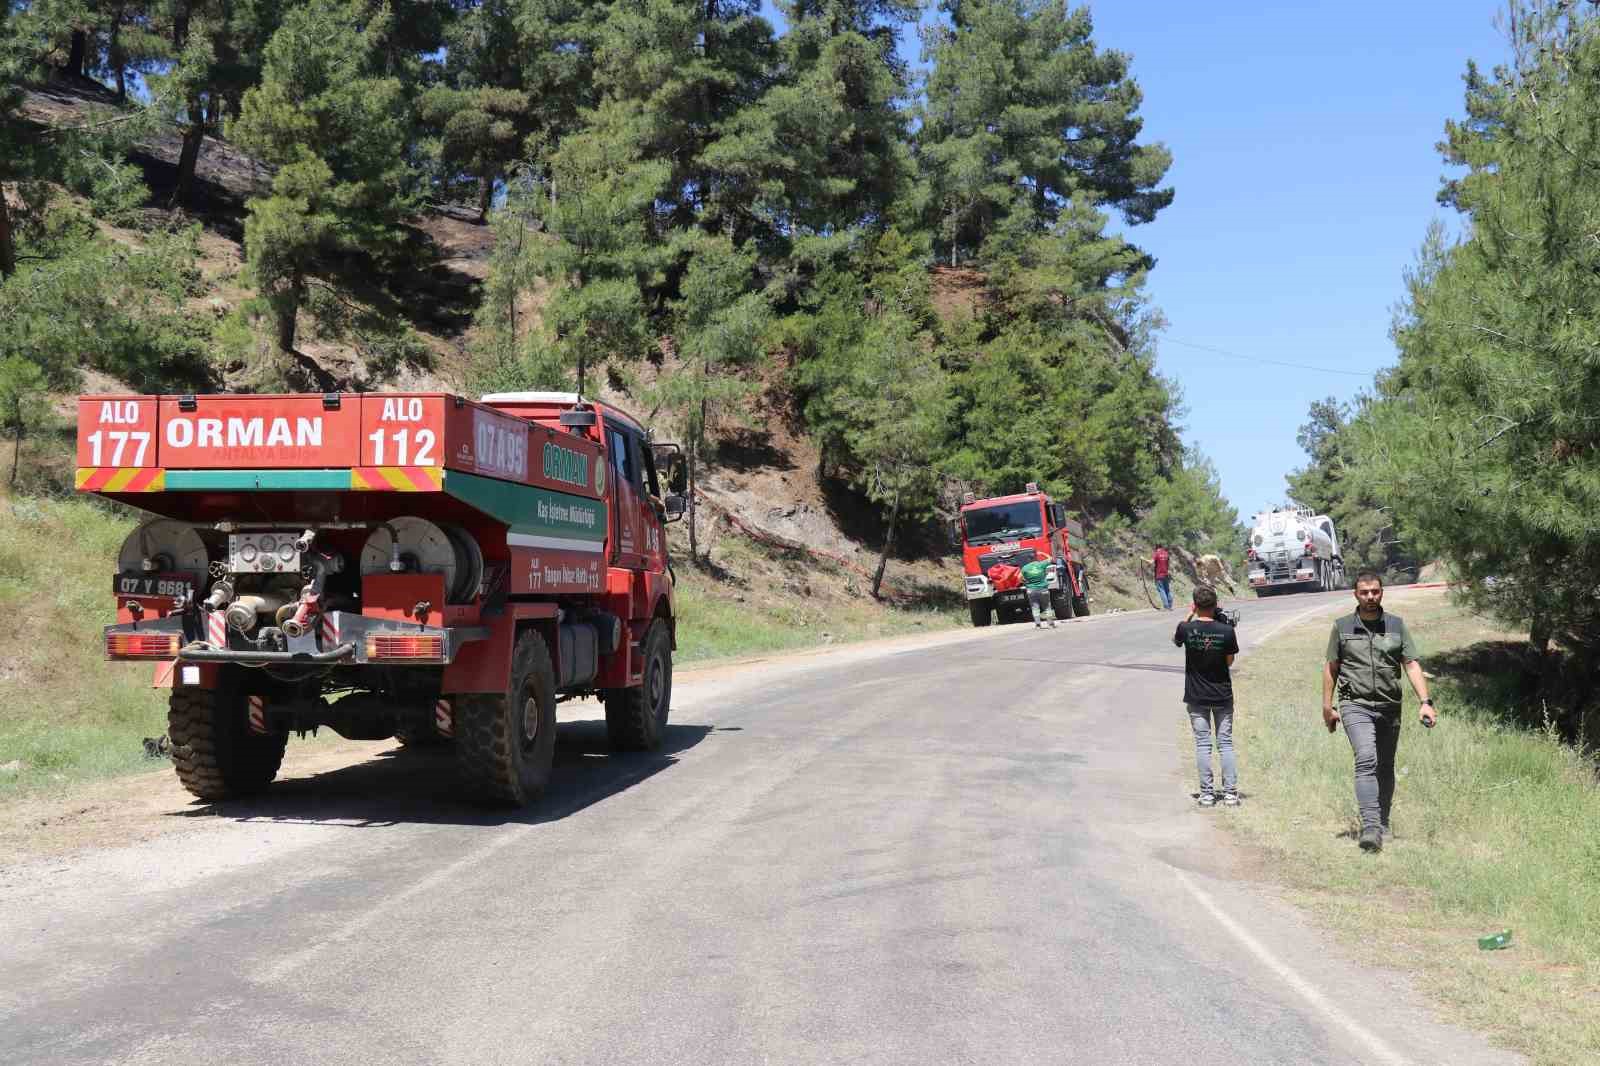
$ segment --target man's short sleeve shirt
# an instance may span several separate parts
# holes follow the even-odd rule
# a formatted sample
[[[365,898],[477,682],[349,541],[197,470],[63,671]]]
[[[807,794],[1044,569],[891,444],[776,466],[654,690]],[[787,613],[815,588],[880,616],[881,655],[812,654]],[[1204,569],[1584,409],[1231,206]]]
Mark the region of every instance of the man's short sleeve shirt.
[[[1233,696],[1230,671],[1226,657],[1239,652],[1235,630],[1232,626],[1210,619],[1196,619],[1179,623],[1174,634],[1174,643],[1185,648],[1185,686],[1184,699],[1185,703],[1211,706],[1232,704]]]

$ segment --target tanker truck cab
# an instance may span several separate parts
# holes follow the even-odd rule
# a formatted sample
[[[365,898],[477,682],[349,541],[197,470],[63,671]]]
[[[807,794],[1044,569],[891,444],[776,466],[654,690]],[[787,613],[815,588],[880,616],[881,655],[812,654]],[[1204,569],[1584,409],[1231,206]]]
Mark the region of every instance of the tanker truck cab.
[[[80,397],[77,487],[152,513],[124,542],[112,581],[118,620],[104,631],[107,659],[155,661],[157,686],[171,688],[169,730],[179,779],[196,796],[210,801],[262,790],[278,772],[288,736],[326,726],[351,739],[399,739],[405,746],[452,748],[462,785],[481,800],[521,805],[542,792],[552,772],[557,703],[590,695],[603,701],[609,739],[621,751],[659,747],[670,712],[676,613],[663,526],[684,513],[683,496],[663,491],[663,463],[674,464],[677,445],[655,444],[639,421],[615,407],[560,393],[501,393],[477,402],[443,393],[347,394]]]
[[[1020,586],[996,589],[993,573],[1002,566],[1018,568],[1043,556],[1056,563],[1049,574],[1049,594],[1056,617],[1063,619],[1089,615],[1087,580],[1082,563],[1074,554],[1074,545],[1084,537],[1081,525],[1067,516],[1063,506],[1053,501],[1031,481],[1023,494],[980,499],[970,492],[964,498],[956,528],[962,547],[965,592],[973,626],[988,626],[995,615],[1002,624],[1021,620],[1030,614],[1025,592]]]

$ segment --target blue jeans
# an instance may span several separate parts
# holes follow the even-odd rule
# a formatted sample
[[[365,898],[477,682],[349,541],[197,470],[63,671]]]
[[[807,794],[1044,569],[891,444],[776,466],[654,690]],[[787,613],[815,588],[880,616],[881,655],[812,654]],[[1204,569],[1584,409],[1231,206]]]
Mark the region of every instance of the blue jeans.
[[[1232,740],[1233,704],[1215,705],[1187,704],[1196,745],[1196,758],[1200,792],[1204,794],[1213,792],[1212,748],[1214,727],[1215,745],[1222,770],[1222,787],[1225,792],[1235,791],[1237,784],[1237,769]]]
[[[1170,582],[1170,577],[1165,578],[1156,578],[1155,583],[1159,596],[1163,604],[1163,609],[1171,610],[1173,605]]]

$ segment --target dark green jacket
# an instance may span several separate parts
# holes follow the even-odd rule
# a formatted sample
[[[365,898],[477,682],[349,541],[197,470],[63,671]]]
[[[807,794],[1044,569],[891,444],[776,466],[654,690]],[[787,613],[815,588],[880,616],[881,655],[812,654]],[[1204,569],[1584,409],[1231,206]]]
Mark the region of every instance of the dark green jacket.
[[[1048,582],[1052,563],[1040,560],[1036,560],[1021,566],[1021,577],[1026,588],[1037,590],[1044,590],[1048,588]]]
[[[1398,706],[1402,701],[1401,674],[1404,663],[1420,658],[1418,650],[1408,628],[1399,616],[1386,612],[1370,623],[1365,622],[1354,612],[1335,621],[1327,643],[1326,660],[1336,666],[1336,698],[1338,702],[1373,707]]]

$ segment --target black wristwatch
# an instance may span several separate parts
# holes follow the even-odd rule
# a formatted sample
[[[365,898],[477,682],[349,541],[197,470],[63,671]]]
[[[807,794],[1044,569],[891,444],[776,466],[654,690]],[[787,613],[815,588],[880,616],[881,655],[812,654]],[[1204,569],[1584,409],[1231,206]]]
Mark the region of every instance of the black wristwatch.
[[[1420,705],[1422,706],[1433,707],[1434,702],[1431,698],[1427,698],[1420,701]]]

